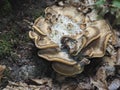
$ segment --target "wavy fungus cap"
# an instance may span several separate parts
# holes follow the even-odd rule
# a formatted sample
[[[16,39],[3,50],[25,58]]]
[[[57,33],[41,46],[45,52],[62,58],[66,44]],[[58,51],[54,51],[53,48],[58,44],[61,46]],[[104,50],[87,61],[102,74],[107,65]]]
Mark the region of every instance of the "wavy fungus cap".
[[[30,38],[34,40],[36,47],[40,49],[38,53],[39,56],[49,61],[51,61],[53,62],[52,66],[55,71],[64,75],[72,75],[80,73],[83,71],[83,66],[86,64],[88,64],[88,60],[83,58],[86,56],[90,58],[95,57],[100,57],[104,56],[108,42],[110,38],[113,34],[111,30],[110,31],[110,26],[107,24],[105,20],[94,21],[86,21],[86,16],[85,16],[73,6],[69,6],[61,7],[53,5],[54,6],[48,7],[45,10],[45,17],[40,17],[36,19],[34,24],[33,27],[33,31],[30,31],[29,34]]]

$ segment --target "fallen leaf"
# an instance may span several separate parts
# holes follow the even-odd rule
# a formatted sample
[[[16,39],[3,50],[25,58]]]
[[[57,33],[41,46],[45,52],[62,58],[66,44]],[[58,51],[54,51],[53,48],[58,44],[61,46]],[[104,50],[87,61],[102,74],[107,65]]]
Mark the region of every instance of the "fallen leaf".
[[[41,79],[31,79],[32,81],[38,84],[43,85],[44,84],[50,86],[48,87],[52,87],[52,79],[47,78],[43,78]]]
[[[94,84],[92,85],[98,88],[98,90],[108,90],[108,87],[106,79],[106,72],[104,67],[100,67],[97,72],[95,76],[92,78],[91,79],[91,84]]]
[[[6,66],[4,65],[0,65],[0,81],[3,76],[3,73],[6,68]]]
[[[2,90],[50,90],[52,89],[48,86],[46,85],[28,85],[27,83],[21,82],[13,82],[9,81],[9,84],[6,86],[7,87]]]

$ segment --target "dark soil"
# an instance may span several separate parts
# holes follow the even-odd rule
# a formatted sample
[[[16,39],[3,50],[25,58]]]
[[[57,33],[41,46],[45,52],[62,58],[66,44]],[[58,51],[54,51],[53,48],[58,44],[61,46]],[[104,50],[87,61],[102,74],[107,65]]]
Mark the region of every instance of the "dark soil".
[[[2,40],[6,42],[5,44],[5,48],[9,48],[7,50],[3,52],[1,48],[0,55],[0,64],[2,65],[6,65],[7,69],[4,73],[5,73],[5,77],[2,79],[2,83],[0,84],[0,88],[2,88],[6,86],[9,80],[14,81],[28,80],[30,78],[39,78],[45,76],[51,77],[50,67],[47,61],[42,59],[37,56],[37,50],[33,43],[29,38],[28,33],[31,29],[31,25],[38,16],[44,15],[43,11],[48,4],[50,5],[53,3],[47,3],[43,0],[35,0],[37,1],[31,0],[26,0],[22,1],[16,0],[9,0],[9,4],[12,6],[8,8],[12,9],[11,10],[11,12],[7,12],[7,10],[3,15],[1,10],[0,21],[0,33],[1,38],[0,40]],[[0,6],[1,8],[7,3],[2,0],[0,4],[2,5]],[[4,47],[0,47],[3,48],[4,50]],[[48,69],[49,66],[50,69]],[[1,44],[3,44],[2,42]],[[47,67],[46,65],[47,63]],[[11,46],[8,46],[9,45]]]

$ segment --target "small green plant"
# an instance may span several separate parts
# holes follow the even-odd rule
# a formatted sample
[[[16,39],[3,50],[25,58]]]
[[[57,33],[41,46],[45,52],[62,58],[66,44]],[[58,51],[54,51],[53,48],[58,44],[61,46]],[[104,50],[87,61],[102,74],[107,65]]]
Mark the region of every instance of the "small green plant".
[[[11,47],[12,47],[11,43],[5,40],[0,40],[0,55],[1,57],[5,55],[10,54],[10,53],[12,49]]]
[[[95,2],[95,7],[99,14],[100,18],[102,17],[103,18],[106,13],[108,13],[115,16],[115,20],[114,21],[115,24],[120,24],[120,0],[97,0],[96,4]]]

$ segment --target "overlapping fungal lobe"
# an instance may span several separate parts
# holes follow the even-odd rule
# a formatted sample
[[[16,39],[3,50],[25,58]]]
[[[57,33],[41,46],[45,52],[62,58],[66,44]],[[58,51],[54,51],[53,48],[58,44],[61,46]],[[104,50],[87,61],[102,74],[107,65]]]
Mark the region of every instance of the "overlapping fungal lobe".
[[[90,22],[88,21],[89,19],[86,21],[86,17],[74,7],[72,6],[58,7],[60,6],[50,6],[52,7],[47,7],[45,10],[45,17],[40,17],[37,19],[36,20],[33,26],[33,31],[30,31],[29,34],[30,38],[34,40],[36,47],[40,49],[38,53],[39,56],[49,61],[53,61],[52,66],[55,71],[64,75],[72,75],[80,73],[83,71],[83,66],[89,63],[86,63],[86,61],[89,62],[89,60],[85,59],[79,60],[80,58],[75,59],[75,57],[84,56],[90,57],[91,58],[96,57],[100,57],[104,56],[108,43],[112,35],[113,35],[111,31],[110,27],[105,21],[105,20],[94,21]],[[89,24],[86,23],[89,22]]]
[[[111,42],[111,45],[113,41],[114,43],[115,39],[112,39],[115,37],[113,32],[112,32],[110,27],[109,24],[107,24],[105,20],[100,20],[98,21],[94,21],[93,24],[92,22],[90,26],[96,28],[96,30],[99,30],[99,38],[98,38],[95,40],[91,42],[93,43],[87,45],[89,46],[85,47],[87,48],[84,53],[86,55],[93,58],[96,57],[103,57],[105,55],[106,49],[109,45],[110,43]],[[111,37],[111,41],[110,40]]]

